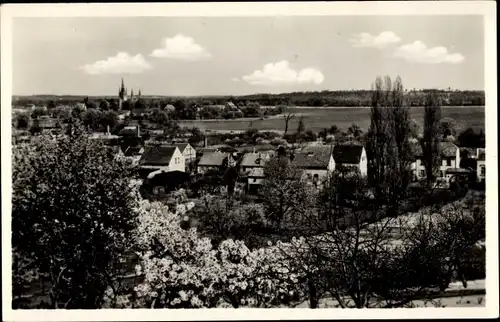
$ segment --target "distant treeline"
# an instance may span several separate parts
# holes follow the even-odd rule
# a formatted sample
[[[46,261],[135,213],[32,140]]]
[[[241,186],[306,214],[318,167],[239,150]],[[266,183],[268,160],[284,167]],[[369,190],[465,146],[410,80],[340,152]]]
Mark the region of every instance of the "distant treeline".
[[[179,101],[189,102],[193,102],[200,106],[215,105],[223,105],[228,102],[232,102],[238,106],[245,106],[252,102],[257,103],[262,106],[274,106],[278,105],[324,107],[346,107],[371,106],[371,96],[372,92],[369,90],[354,90],[350,91],[297,92],[277,94],[256,94],[240,96],[207,96],[183,97],[141,96],[148,106],[160,103],[172,104]],[[441,100],[443,106],[485,106],[485,91],[477,91],[440,90],[407,90],[406,94],[408,101],[411,106],[423,106],[426,93],[432,91],[437,92]],[[13,105],[18,106],[41,105],[47,105],[49,101],[53,101],[58,105],[70,105],[75,103],[84,101],[85,96],[68,96],[35,95],[33,96],[13,96]],[[102,96],[98,97],[89,97],[89,100],[97,102],[104,100],[112,102],[117,98],[112,96]]]

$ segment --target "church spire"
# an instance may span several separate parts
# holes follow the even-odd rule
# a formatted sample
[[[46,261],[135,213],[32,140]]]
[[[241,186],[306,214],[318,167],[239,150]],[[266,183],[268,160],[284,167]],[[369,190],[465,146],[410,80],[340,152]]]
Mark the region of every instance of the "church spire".
[[[124,79],[122,77],[121,82],[121,86],[119,90],[119,98],[123,99],[126,95],[126,91],[124,83]]]
[[[138,93],[138,97],[141,97],[141,90],[139,89]]]

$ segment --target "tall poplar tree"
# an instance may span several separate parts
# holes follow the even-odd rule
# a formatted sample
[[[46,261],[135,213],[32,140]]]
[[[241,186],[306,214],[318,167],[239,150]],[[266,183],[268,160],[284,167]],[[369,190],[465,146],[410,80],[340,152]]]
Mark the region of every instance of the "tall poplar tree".
[[[441,160],[439,147],[440,139],[441,105],[437,94],[432,92],[427,94],[425,103],[424,120],[424,126],[423,137],[421,141],[423,161],[426,171],[426,180],[429,185],[433,182],[439,169],[439,165]]]

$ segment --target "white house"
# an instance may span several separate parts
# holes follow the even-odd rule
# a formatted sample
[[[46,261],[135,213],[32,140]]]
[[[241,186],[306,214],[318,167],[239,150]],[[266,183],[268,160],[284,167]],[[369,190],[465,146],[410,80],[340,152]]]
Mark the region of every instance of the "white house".
[[[450,142],[440,142],[439,146],[441,159],[437,181],[439,185],[444,186],[448,186],[453,175],[446,172],[449,170],[454,170],[460,167],[460,151],[459,147],[454,144]],[[426,172],[421,149],[417,149],[415,153],[416,158],[412,166],[412,170],[414,170],[414,173],[417,180],[426,179]]]
[[[151,169],[151,172],[155,171],[166,172],[178,171],[185,172],[185,162],[184,157],[180,151],[177,147],[169,146],[146,146],[142,155],[140,159],[139,164],[142,169]]]
[[[486,176],[485,154],[485,149],[477,149],[477,170],[476,168],[477,174],[477,181],[485,184]]]
[[[196,158],[196,150],[188,143],[177,143],[179,144],[174,144],[174,146],[178,147],[181,152],[183,155],[186,163],[188,163],[194,161]]]
[[[366,177],[368,173],[368,164],[366,151],[363,145],[354,145],[350,144],[348,145],[338,145],[334,147],[333,152],[334,165],[336,170],[340,170],[340,168],[347,170],[353,170],[359,173],[362,177]]]
[[[307,184],[311,184],[318,188],[322,187],[324,182],[335,169],[335,162],[332,153],[332,147],[328,146],[308,146],[298,153],[291,155],[291,163],[303,171],[301,177]]]

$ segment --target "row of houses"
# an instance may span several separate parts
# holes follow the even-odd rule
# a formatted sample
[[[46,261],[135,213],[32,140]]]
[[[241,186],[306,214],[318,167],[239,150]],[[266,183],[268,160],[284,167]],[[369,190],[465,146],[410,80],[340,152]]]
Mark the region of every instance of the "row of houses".
[[[267,161],[278,152],[272,145],[258,151],[248,152],[248,149],[237,149],[225,146],[214,146],[201,148],[197,150],[188,143],[156,144],[146,144],[138,137],[135,144],[130,144],[121,148],[123,156],[130,158],[144,170],[149,171],[151,176],[160,173],[177,171],[184,172],[188,171],[188,165],[193,165],[190,171],[200,174],[220,170],[224,168],[239,165],[241,176],[246,178],[249,190],[255,190],[261,185],[264,179],[264,167]],[[364,177],[368,175],[368,162],[366,150],[362,145],[356,144],[330,146],[323,145],[315,146],[308,146],[292,152],[289,156],[291,164],[302,171],[300,178],[307,183],[317,187],[321,187],[325,179],[337,169],[354,170]],[[478,149],[468,157],[476,160],[474,169],[461,167],[461,149],[451,142],[440,142],[441,162],[437,182],[440,186],[447,187],[454,176],[465,174],[476,173],[478,182],[485,182],[485,149]],[[426,172],[421,149],[417,146],[414,154],[415,159],[411,166],[414,179],[419,180],[426,178]]]

